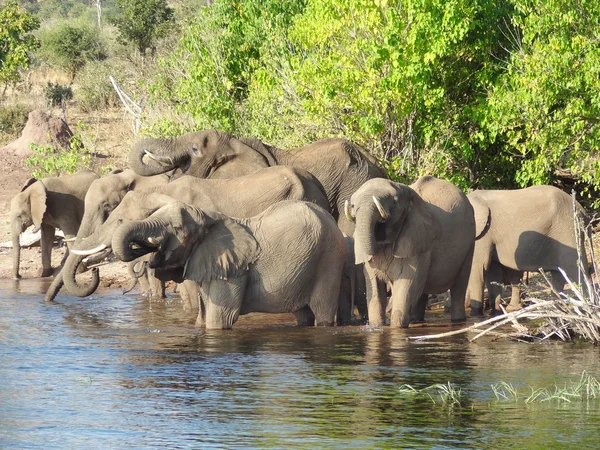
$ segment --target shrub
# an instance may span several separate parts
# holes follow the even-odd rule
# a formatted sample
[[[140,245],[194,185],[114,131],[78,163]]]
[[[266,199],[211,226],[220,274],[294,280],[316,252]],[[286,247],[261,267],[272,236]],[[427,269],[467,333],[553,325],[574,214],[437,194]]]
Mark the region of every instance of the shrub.
[[[12,135],[16,135],[22,131],[28,119],[29,108],[22,105],[16,105],[14,106],[0,107],[0,133]]]
[[[84,24],[76,24],[64,23],[56,27],[43,33],[41,37],[42,43],[42,57],[48,61],[49,63],[67,71],[71,77],[71,82],[73,81],[78,71],[82,69],[88,61],[105,59],[106,55],[97,29]]]
[[[56,84],[48,82],[46,87],[44,91],[45,96],[50,106],[64,105],[66,101],[73,99],[73,92],[70,86]]]
[[[32,169],[32,177],[39,179],[50,176],[59,176],[62,174],[72,174],[84,168],[89,168],[92,162],[92,157],[83,144],[82,132],[84,127],[80,121],[77,126],[77,131],[72,137],[70,141],[69,149],[56,148],[48,145],[44,146],[31,143],[30,148],[35,153],[25,161],[26,166]]]
[[[76,89],[75,96],[79,106],[85,111],[92,111],[114,106],[120,102],[109,79],[111,75],[116,79],[117,83],[121,84],[122,80],[122,70],[105,61],[101,62],[95,61],[91,61],[79,74]]]

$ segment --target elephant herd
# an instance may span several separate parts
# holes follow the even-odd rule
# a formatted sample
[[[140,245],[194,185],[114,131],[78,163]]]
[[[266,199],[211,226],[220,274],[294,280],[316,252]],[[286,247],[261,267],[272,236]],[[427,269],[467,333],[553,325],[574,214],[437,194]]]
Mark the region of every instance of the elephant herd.
[[[95,292],[100,280],[98,265],[111,254],[128,263],[133,279],[141,278],[152,295],[164,295],[164,281],[175,281],[187,309],[197,313],[196,325],[221,329],[231,328],[241,313],[293,313],[299,325],[344,325],[353,318],[354,304],[372,326],[382,326],[386,320],[386,310],[391,309],[390,325],[397,328],[424,320],[428,294],[450,293],[451,321],[465,321],[467,305],[475,316],[483,313],[483,289],[487,285],[493,311],[500,293],[495,283],[507,280],[513,287],[511,306],[518,307],[520,296],[518,285],[523,272],[543,269],[551,273],[553,287],[562,291],[565,281],[559,268],[574,282],[587,267],[580,234],[575,228],[571,196],[549,185],[516,190],[476,191],[467,196],[449,182],[425,175],[409,186],[387,180],[383,170],[369,154],[345,139],[324,139],[299,149],[281,150],[254,139],[243,139],[215,130],[206,130],[170,139],[144,139],[137,142],[130,154],[130,170],[115,171],[101,178],[86,170],[73,175],[29,181],[10,203],[13,238],[13,277],[19,278],[19,235],[32,224],[42,230],[42,276],[53,275],[50,259],[55,228],[63,229],[69,250],[45,297],[52,301],[63,286],[72,294],[83,298]]]

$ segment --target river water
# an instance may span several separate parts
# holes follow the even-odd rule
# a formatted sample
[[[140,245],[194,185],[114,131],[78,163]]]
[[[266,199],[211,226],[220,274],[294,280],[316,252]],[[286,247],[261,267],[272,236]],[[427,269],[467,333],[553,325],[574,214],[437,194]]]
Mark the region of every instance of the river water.
[[[581,344],[535,344],[483,341],[470,344],[464,336],[438,342],[409,342],[402,339],[409,335],[447,331],[443,324],[406,330],[370,330],[364,327],[305,329],[293,327],[289,316],[256,315],[242,318],[231,331],[194,330],[193,318],[183,312],[178,297],[159,302],[110,290],[83,300],[60,294],[55,304],[45,304],[42,298],[49,282],[35,279],[22,281],[0,280],[0,448],[279,448],[283,447],[306,448],[598,448],[600,444],[600,400],[530,403],[497,399],[489,386],[503,380],[523,392],[578,380],[583,371],[600,378],[600,349]],[[418,389],[450,382],[461,388],[461,404],[453,406],[425,395],[406,396],[398,389],[406,383]]]

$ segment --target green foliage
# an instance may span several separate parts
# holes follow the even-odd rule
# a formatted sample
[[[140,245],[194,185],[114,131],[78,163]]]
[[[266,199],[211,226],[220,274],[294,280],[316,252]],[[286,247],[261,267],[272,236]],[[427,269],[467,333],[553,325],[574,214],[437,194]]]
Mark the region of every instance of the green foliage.
[[[70,86],[61,85],[57,83],[56,84],[48,82],[46,87],[44,93],[49,105],[54,106],[60,105],[73,98],[73,92]]]
[[[99,60],[105,59],[106,55],[97,29],[84,24],[73,24],[66,22],[54,28],[43,33],[41,37],[42,43],[42,56],[50,63],[68,72],[71,77],[71,81],[73,81],[78,71],[83,68],[88,61]]]
[[[4,106],[0,107],[0,133],[7,134],[15,137],[19,132],[20,133],[26,124],[28,118],[29,108],[22,105],[17,105],[13,106]]]
[[[600,106],[600,46],[597,35],[600,24],[600,3],[594,1],[540,0],[379,0],[230,1],[216,0],[212,6],[202,8],[184,31],[176,50],[159,62],[160,72],[150,85],[151,104],[169,118],[151,126],[149,132],[166,135],[187,131],[179,118],[190,118],[194,128],[221,128],[239,135],[250,135],[286,148],[329,136],[344,136],[365,147],[382,161],[390,177],[408,181],[425,172],[445,178],[463,187],[512,187],[551,182],[557,168],[570,170],[593,187],[600,188],[599,128]]]
[[[249,87],[254,75],[272,55],[280,50],[285,53],[285,34],[295,15],[302,11],[305,2],[290,0],[281,1],[269,0],[262,2],[244,0],[236,2],[216,1],[212,6],[201,8],[195,21],[186,28],[176,50],[169,56],[159,61],[162,71],[149,88],[155,103],[167,100],[176,114],[189,114],[199,128],[218,128],[236,132],[239,122],[239,104],[249,95]]]
[[[164,37],[173,25],[172,21],[174,12],[167,4],[166,0],[117,0],[118,14],[110,20],[116,25],[119,31],[118,41],[123,44],[133,43],[139,51],[143,56],[149,48],[154,52],[156,42],[159,38]]]
[[[50,146],[43,146],[31,143],[30,148],[35,153],[25,161],[26,166],[32,169],[32,177],[39,179],[50,176],[58,176],[62,174],[72,174],[84,168],[90,168],[92,161],[92,156],[86,149],[84,145],[84,139],[82,134],[85,130],[85,127],[80,120],[77,126],[77,131],[71,138],[69,146],[67,150]]]
[[[78,75],[75,95],[79,107],[86,111],[93,111],[111,107],[119,103],[119,100],[109,79],[111,75],[116,79],[117,83],[121,84],[123,80],[123,70],[110,60],[104,61],[92,61],[88,63]]]
[[[20,70],[25,69],[29,66],[30,60],[29,52],[35,50],[39,45],[38,41],[34,36],[28,33],[39,28],[39,20],[28,12],[21,10],[16,2],[8,2],[5,6],[0,9],[0,83],[6,84],[15,82],[20,80]]]

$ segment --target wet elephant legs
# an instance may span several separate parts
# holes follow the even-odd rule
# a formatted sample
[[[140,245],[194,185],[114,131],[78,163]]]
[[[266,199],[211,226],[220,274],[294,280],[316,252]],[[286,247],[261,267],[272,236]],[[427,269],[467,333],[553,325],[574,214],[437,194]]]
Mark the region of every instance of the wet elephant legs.
[[[53,275],[53,269],[51,263],[51,256],[54,238],[55,236],[55,228],[42,222],[42,224],[40,228],[41,232],[41,239],[40,246],[41,244],[42,262],[42,268],[41,277],[48,277]]]

